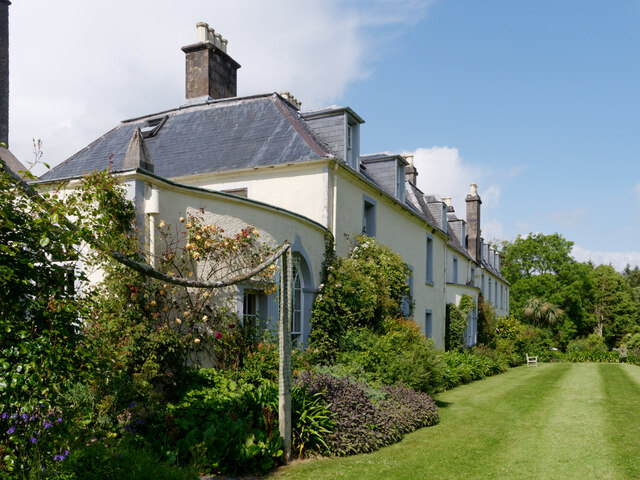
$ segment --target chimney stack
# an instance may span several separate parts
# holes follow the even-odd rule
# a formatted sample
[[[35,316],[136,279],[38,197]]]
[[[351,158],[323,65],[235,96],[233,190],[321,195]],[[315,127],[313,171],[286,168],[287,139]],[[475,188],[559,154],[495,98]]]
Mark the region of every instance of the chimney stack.
[[[418,174],[417,170],[414,165],[414,155],[407,154],[409,155],[403,155],[408,164],[405,169],[405,174],[406,180],[415,186],[417,186],[417,178]]]
[[[280,92],[280,96],[282,97],[288,102],[297,110],[299,110],[301,106],[301,102],[296,99],[291,93],[287,91],[282,91],[284,92]]]
[[[200,22],[196,24],[197,30],[197,43],[183,47],[186,57],[186,99],[189,100],[202,97],[216,99],[237,97],[237,71],[241,66],[227,54],[227,40],[217,33],[206,23]]]
[[[5,143],[8,148],[9,140],[9,6],[11,2],[7,0],[0,0],[0,142]]]
[[[481,207],[482,202],[477,190],[477,185],[473,182],[470,186],[470,192],[466,197],[466,211],[467,239],[466,246],[469,253],[476,262],[480,262],[482,257],[481,244]]]

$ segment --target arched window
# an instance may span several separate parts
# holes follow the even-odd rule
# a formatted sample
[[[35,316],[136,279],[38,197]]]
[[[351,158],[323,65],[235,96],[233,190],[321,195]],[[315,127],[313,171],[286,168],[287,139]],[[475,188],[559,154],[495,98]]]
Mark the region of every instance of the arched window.
[[[303,286],[300,263],[300,259],[298,255],[293,255],[293,266],[292,291],[293,301],[292,322],[291,329],[292,345],[295,349],[303,346],[303,299],[302,290]]]

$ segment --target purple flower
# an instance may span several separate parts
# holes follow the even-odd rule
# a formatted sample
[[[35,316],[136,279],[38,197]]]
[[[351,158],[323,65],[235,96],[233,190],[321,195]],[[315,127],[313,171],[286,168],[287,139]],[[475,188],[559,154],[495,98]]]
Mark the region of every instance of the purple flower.
[[[51,422],[47,421],[45,421],[43,425],[43,428],[46,429],[50,428],[52,426]]]
[[[54,458],[54,461],[62,461],[68,456],[70,452],[69,450],[65,450],[62,455],[56,455],[52,458]]]
[[[22,415],[21,413],[21,418],[26,421],[28,419],[28,415],[24,413]]]
[[[136,406],[137,404],[136,402],[132,402],[127,408],[132,408]]]
[[[62,422],[63,421],[62,417],[58,417],[56,421],[58,423]]]
[[[8,434],[13,434],[16,430],[15,426],[13,426],[9,428],[6,432]]]
[[[9,416],[9,414],[5,412],[6,413],[2,413],[1,418],[4,419],[8,418]]]
[[[36,438],[32,436],[31,438],[30,436],[30,442],[32,443],[36,443],[37,441],[37,439]]]

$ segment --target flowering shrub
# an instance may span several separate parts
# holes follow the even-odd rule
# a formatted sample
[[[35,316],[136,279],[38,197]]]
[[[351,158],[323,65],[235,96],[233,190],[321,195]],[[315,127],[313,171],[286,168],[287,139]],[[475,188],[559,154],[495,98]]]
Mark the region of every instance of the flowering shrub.
[[[346,378],[337,378],[330,375],[305,372],[299,377],[299,381],[308,392],[320,395],[330,411],[334,413],[335,428],[325,439],[330,455],[345,455],[375,451],[383,446],[398,442],[404,434],[419,428],[437,423],[438,417],[437,408],[431,397],[402,386],[380,388],[377,402],[368,393],[369,389],[365,384]]]
[[[65,442],[65,429],[63,423],[63,415],[59,409],[47,408],[43,404],[30,408],[1,412],[0,417],[0,472],[4,478],[19,478],[26,477],[35,472],[51,467],[53,463],[63,461],[70,453],[68,442]]]
[[[381,332],[385,318],[398,316],[410,297],[409,281],[411,270],[401,257],[385,246],[377,244],[374,238],[363,236],[356,237],[354,247],[347,259],[337,258],[333,265],[327,266],[327,280],[321,287],[313,307],[311,323],[312,327],[310,342],[318,360],[328,363],[339,349],[339,340],[345,332],[352,328],[368,328],[375,332]]]

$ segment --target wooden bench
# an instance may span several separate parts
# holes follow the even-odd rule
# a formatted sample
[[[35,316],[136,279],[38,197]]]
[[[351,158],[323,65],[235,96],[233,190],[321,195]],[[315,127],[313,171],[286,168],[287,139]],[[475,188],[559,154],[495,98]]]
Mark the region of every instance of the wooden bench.
[[[532,366],[536,366],[537,368],[538,358],[537,356],[534,357],[527,354],[526,355],[527,363],[527,367]]]

